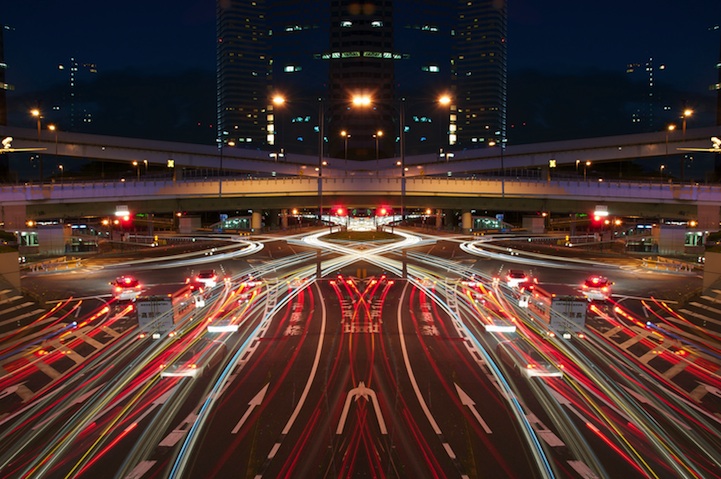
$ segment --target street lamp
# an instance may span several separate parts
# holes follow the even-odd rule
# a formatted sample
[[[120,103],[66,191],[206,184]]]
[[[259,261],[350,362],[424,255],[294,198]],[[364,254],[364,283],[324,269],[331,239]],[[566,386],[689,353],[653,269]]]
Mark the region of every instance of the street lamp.
[[[378,165],[379,161],[379,141],[382,136],[383,136],[383,132],[382,130],[378,130],[373,136],[375,140],[376,158],[376,175],[380,174],[379,173],[379,169]]]
[[[322,181],[324,161],[323,160],[323,154],[324,150],[323,146],[325,141],[324,134],[324,104],[322,98],[318,98],[318,127],[319,131],[318,144],[318,165],[316,169],[318,173],[318,222],[322,223],[322,213],[323,209],[322,204],[322,193],[323,185]],[[286,98],[279,94],[276,94],[272,100],[273,104],[280,107],[286,103]]]
[[[406,192],[405,149],[405,98],[401,98],[399,116],[400,129],[399,138],[400,142],[401,182],[401,224],[405,224],[405,196]]]
[[[505,146],[502,138],[499,145],[501,150],[500,154],[501,172],[501,196],[505,198],[505,176],[504,153],[504,148]],[[497,145],[497,142],[494,140],[490,140],[488,144],[491,148]]]
[[[139,182],[140,178],[140,171],[139,162],[136,160],[135,159],[132,163],[133,167],[136,168],[137,172],[137,179]]]
[[[341,130],[340,134],[344,139],[344,160],[345,166],[344,164],[345,173],[347,176],[347,171],[348,149],[348,140],[351,135],[345,130]]]
[[[660,165],[660,172],[661,180],[663,183],[664,173],[665,165]]]
[[[591,161],[589,160],[587,160],[584,165],[584,181],[586,181],[587,175],[587,168],[591,165]]]
[[[64,171],[64,168],[62,164],[61,163],[58,167],[60,171],[61,177],[61,188],[63,184]]]
[[[219,176],[219,197],[222,197],[222,190],[223,166],[223,152],[225,140],[224,140],[223,136],[228,135],[229,132],[223,131],[221,137],[216,140],[218,146],[219,152],[219,172],[218,170]],[[231,140],[227,142],[228,146],[233,146],[236,144]]]
[[[406,182],[405,149],[405,97],[401,97],[397,111],[399,112],[399,127],[400,161],[396,164],[401,167],[401,222],[405,222],[405,204]],[[373,98],[365,94],[352,96],[352,104],[356,106],[366,107],[373,104]],[[447,95],[443,95],[435,100],[438,104],[447,105],[451,103],[451,97]],[[340,135],[345,135],[345,130]],[[347,142],[346,147],[347,150]]]
[[[41,113],[39,109],[35,108],[30,111],[31,116],[35,117],[37,121],[37,125],[38,141],[42,140],[41,139],[41,121],[42,117]],[[39,181],[42,186],[43,180],[43,162],[42,155],[37,154],[39,169]]]
[[[670,124],[667,126],[666,133],[665,152],[666,157],[668,154],[668,148],[669,134],[676,129],[676,125],[674,124]]]
[[[55,138],[55,156],[57,159],[58,149],[58,131],[56,125],[52,124],[48,124],[48,129],[53,132],[54,132]]]
[[[694,113],[692,109],[685,108],[683,112],[682,117],[682,138],[684,142],[685,140],[687,119]],[[681,165],[680,178],[682,182],[684,179],[684,171],[685,155],[681,155]]]

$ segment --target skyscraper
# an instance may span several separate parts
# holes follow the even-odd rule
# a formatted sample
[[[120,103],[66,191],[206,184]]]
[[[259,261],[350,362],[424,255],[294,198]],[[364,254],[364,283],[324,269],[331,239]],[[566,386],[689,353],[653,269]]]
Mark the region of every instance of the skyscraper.
[[[444,148],[476,148],[506,139],[506,0],[480,0],[453,4],[440,0],[312,0],[306,3],[288,0],[264,0],[258,1],[218,0],[218,138],[234,139],[239,146],[274,148],[307,153],[317,152],[320,123],[324,123],[324,150],[328,156],[367,159],[397,155],[402,131],[407,154],[437,152]],[[281,107],[274,106],[269,99],[277,91],[289,101]],[[442,92],[455,99],[450,105],[439,107],[437,99]],[[359,94],[369,99],[367,105],[354,105],[352,99]]]
[[[261,147],[266,143],[266,127],[264,114],[272,79],[270,67],[271,58],[267,43],[266,4],[264,0],[245,1],[235,0],[217,0],[217,137],[220,142],[231,140],[242,146]]]
[[[490,140],[502,145],[506,138],[507,53],[506,37],[507,33],[507,6],[505,0],[477,0],[458,3],[457,21],[452,62],[456,99],[458,106],[458,143],[466,148],[481,144],[487,144]]]
[[[4,31],[6,27],[0,24],[0,125],[7,125],[7,109],[6,92],[10,86],[6,83],[5,74],[7,67],[4,55]]]

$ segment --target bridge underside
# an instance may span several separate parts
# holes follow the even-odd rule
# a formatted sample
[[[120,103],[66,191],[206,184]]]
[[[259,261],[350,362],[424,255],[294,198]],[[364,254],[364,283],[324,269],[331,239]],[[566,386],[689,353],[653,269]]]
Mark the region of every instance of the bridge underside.
[[[568,214],[593,211],[599,202],[592,200],[533,198],[514,198],[453,196],[416,196],[408,195],[405,199],[405,210],[443,209],[463,211],[516,212],[524,213],[551,212],[555,214]],[[250,210],[259,211],[293,209],[317,212],[319,203],[317,195],[286,197],[242,197],[166,199],[136,201],[132,200],[122,201],[131,211],[144,213],[167,214],[182,212],[189,214],[199,214],[205,212],[226,212],[232,215],[235,211]],[[114,216],[119,201],[97,201],[92,203],[35,203],[19,208],[24,211],[25,219],[46,220],[65,218],[71,219]],[[687,220],[698,219],[698,205],[694,203],[634,203],[607,199],[602,202],[613,216]],[[323,207],[325,211],[338,205],[348,209],[357,208],[375,209],[381,206],[387,206],[397,211],[401,208],[399,195],[323,195]]]

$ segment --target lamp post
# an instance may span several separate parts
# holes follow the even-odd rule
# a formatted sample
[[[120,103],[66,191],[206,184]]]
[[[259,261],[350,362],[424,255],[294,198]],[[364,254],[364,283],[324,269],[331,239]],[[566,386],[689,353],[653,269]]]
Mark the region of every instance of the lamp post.
[[[37,125],[38,141],[42,140],[41,139],[41,121],[42,117],[41,113],[39,109],[35,108],[30,111],[31,115],[37,119]],[[43,159],[41,154],[37,154],[39,169],[39,182],[42,186],[43,180]]]
[[[400,134],[399,139],[400,143],[401,181],[401,224],[405,224],[405,202],[406,186],[405,163],[405,98],[401,98],[400,107],[400,114],[399,118],[400,128]]]
[[[53,132],[54,132],[55,140],[55,156],[57,159],[58,151],[58,133],[57,126],[53,124],[48,124],[48,129]]]
[[[323,166],[326,164],[323,160],[323,146],[325,141],[324,134],[324,104],[322,98],[318,98],[318,127],[319,131],[318,144],[318,163],[316,170],[318,173],[318,223],[322,223],[322,213],[323,209],[322,202],[322,193],[323,185],[322,181],[323,173]],[[276,94],[272,99],[273,104],[279,107],[283,106],[287,100],[280,94]]]
[[[383,136],[383,132],[382,130],[378,130],[373,136],[375,140],[376,163],[376,175],[380,174],[379,173],[379,141],[382,136]]]
[[[693,110],[687,108],[683,110],[682,119],[682,138],[684,142],[685,140],[686,129],[687,119],[693,114]],[[684,179],[684,171],[685,155],[681,155],[681,161],[680,180],[683,181]]]
[[[663,182],[664,177],[664,173],[665,165],[660,165],[660,170],[661,182]]]
[[[345,130],[341,130],[340,134],[344,139],[344,166],[345,174],[347,177],[347,171],[348,149],[348,140],[351,135]]]
[[[133,167],[136,168],[137,172],[137,179],[139,182],[140,178],[140,171],[139,162],[135,160],[132,163]]]
[[[499,144],[501,150],[500,155],[501,177],[501,195],[503,199],[505,196],[505,176],[504,153],[504,145],[503,140],[500,140],[500,146]],[[498,144],[495,140],[491,140],[488,144],[491,148]]]
[[[586,181],[587,177],[587,168],[591,165],[591,161],[589,160],[587,160],[584,165],[584,181]]]
[[[222,190],[223,166],[223,153],[225,141],[223,137],[229,133],[223,130],[221,137],[216,140],[218,146],[219,152],[219,172],[218,170],[219,178],[219,192],[218,196],[222,198]],[[227,143],[230,146],[234,146],[234,142],[231,141]]]
[[[405,149],[405,97],[401,97],[397,111],[399,112],[399,126],[400,160],[396,163],[401,169],[401,223],[405,222],[405,204],[406,182]],[[352,104],[356,106],[365,107],[372,105],[373,99],[369,96],[365,94],[355,95],[352,99]],[[435,102],[442,105],[448,105],[452,102],[449,95],[441,95]],[[346,132],[341,132],[342,136]]]
[[[674,124],[669,124],[667,127],[666,131],[665,140],[665,155],[668,156],[668,148],[669,134],[676,129],[676,125]]]
[[[318,167],[318,222],[322,225],[322,193],[323,185],[322,181],[323,163],[324,128],[324,105],[322,99],[319,98],[318,104],[319,104],[318,122],[319,124]]]
[[[60,171],[61,175],[61,188],[63,184],[64,172],[64,168],[62,164],[61,163],[58,167]]]

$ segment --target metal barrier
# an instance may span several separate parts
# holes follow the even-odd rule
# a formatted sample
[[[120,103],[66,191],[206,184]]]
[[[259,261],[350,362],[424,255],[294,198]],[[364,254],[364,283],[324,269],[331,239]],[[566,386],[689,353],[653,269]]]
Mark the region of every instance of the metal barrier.
[[[678,260],[659,257],[654,258],[650,257],[646,257],[642,259],[642,264],[643,268],[663,271],[686,272],[691,272],[700,267],[696,264]]]
[[[20,270],[32,272],[50,272],[54,271],[75,269],[81,267],[82,262],[81,258],[76,258],[72,257],[68,259],[66,256],[63,256],[38,262],[28,263],[22,265]]]

